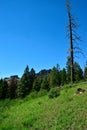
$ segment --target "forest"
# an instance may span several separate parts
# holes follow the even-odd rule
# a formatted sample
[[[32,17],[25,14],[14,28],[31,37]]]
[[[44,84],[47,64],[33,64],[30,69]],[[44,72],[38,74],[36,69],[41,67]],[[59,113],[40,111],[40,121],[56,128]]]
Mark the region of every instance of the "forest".
[[[9,99],[19,98],[17,97],[23,98],[32,93],[37,93],[41,92],[43,93],[47,93],[52,90],[50,89],[57,88],[62,89],[60,88],[68,84],[71,84],[70,76],[71,72],[70,65],[70,60],[68,60],[66,64],[66,68],[60,69],[60,68],[58,64],[51,69],[47,70],[42,70],[38,73],[35,73],[35,69],[34,71],[33,67],[30,71],[28,66],[29,65],[27,65],[21,78],[20,78],[16,76],[12,76],[9,78],[0,79],[0,99],[11,98]],[[77,83],[87,81],[87,62],[86,64],[84,69],[85,70],[81,69],[80,65],[76,62],[74,64],[74,83]]]
[[[66,59],[66,66],[65,64],[63,68],[61,68],[61,64],[55,64],[52,68],[47,69],[43,69],[36,73],[36,71],[33,67],[33,65],[31,69],[30,66],[32,66],[27,64],[24,69],[22,74],[19,78],[19,75],[14,75],[14,74],[9,77],[1,78],[0,81],[0,130],[87,130],[87,60],[85,63],[84,68],[82,68],[75,58],[76,57],[80,56],[80,54],[84,56],[84,52],[82,50],[79,46],[79,41],[80,43],[81,39],[77,32],[77,30],[79,26],[76,21],[76,17],[73,15],[72,10],[72,5],[70,0],[65,0],[66,2],[66,6],[68,22],[66,26],[66,30],[67,32],[66,36],[68,40],[68,44],[69,46],[66,51],[68,51],[68,56],[66,57],[60,57]],[[60,61],[56,62],[60,63]],[[25,62],[28,63],[28,61]]]
[[[23,98],[30,94],[30,93],[35,92],[37,93],[41,91],[49,92],[52,89],[56,87],[56,88],[60,88],[65,85],[68,84],[78,83],[79,82],[86,81],[87,77],[87,62],[85,63],[85,67],[83,68],[80,67],[79,63],[75,61],[75,56],[77,51],[78,55],[79,53],[83,54],[83,53],[77,44],[79,40],[80,42],[80,37],[76,32],[78,28],[78,23],[77,25],[76,20],[72,12],[71,4],[69,0],[66,0],[67,13],[68,17],[67,32],[67,36],[69,40],[69,44],[70,46],[68,51],[69,53],[66,64],[66,67],[62,69],[60,69],[60,65],[57,64],[57,65],[52,68],[51,68],[48,70],[42,70],[38,73],[35,73],[35,71],[33,67],[30,71],[29,68],[29,66],[27,65],[22,76],[20,78],[17,76],[12,76],[9,78],[0,79],[0,99],[10,98],[11,99],[20,97]]]

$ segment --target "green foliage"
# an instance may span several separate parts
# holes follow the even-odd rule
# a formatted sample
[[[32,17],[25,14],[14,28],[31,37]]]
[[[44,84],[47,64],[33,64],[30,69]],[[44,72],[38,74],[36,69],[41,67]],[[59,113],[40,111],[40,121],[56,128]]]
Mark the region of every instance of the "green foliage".
[[[87,79],[87,61],[84,69],[84,78]]]
[[[64,68],[60,71],[61,79],[61,85],[67,84],[67,78],[66,69]]]
[[[77,62],[74,62],[73,66],[74,64],[73,69],[74,67],[74,82],[78,82],[83,79],[83,72],[80,66]],[[70,77],[71,73],[70,64],[70,60],[69,58],[66,64],[67,76],[67,82],[68,84],[71,80]]]
[[[31,75],[30,75],[28,66],[26,67],[21,79],[20,80],[18,86],[18,96],[23,98],[24,97],[30,93],[32,89],[32,84],[33,84],[31,79]]]
[[[50,86],[51,88],[56,86],[60,86],[61,82],[60,73],[58,65],[57,67],[54,67],[51,72],[50,75]]]
[[[49,91],[50,87],[49,84],[48,77],[45,77],[42,81],[41,85],[41,89],[45,89],[45,90]]]
[[[38,97],[38,92],[36,91],[32,91],[29,95],[28,97],[33,99]]]
[[[70,77],[71,73],[70,60],[69,56],[66,63],[66,72],[67,76],[66,79],[67,77],[67,82],[70,83],[71,79]]]
[[[51,88],[50,92],[49,90],[49,96],[48,94],[49,98],[54,98],[59,96],[60,94],[60,89],[56,87],[55,88]]]
[[[10,81],[8,85],[8,96],[11,100],[12,99],[17,97],[17,80],[13,77],[9,79],[11,80]]]
[[[83,79],[83,72],[80,66],[76,61],[74,64],[74,81],[78,81],[77,82]]]
[[[29,73],[30,83],[31,81],[31,85],[33,88],[33,84],[35,77],[35,70],[32,68]]]
[[[33,86],[33,90],[38,92],[40,90],[41,86],[41,84],[42,80],[40,78],[36,78],[34,81]]]
[[[68,86],[68,85],[61,90],[61,95],[57,98],[55,98],[51,100],[47,97],[49,96],[43,96],[38,98],[32,99],[31,100],[28,94],[27,99],[26,101],[25,99],[27,98],[22,99],[17,99],[11,100],[7,99],[2,101],[0,101],[0,130],[87,130],[87,92],[84,93],[79,95],[74,95],[77,89],[78,88],[82,88],[86,90],[87,90],[87,84],[83,84],[85,85],[81,85],[73,87]],[[66,91],[67,89],[67,93]]]
[[[8,97],[8,85],[6,81],[2,79],[0,81],[0,99],[4,99]]]
[[[38,97],[44,96],[47,95],[48,92],[46,91],[48,90],[42,89],[38,92]]]
[[[32,127],[34,123],[37,119],[38,118],[33,119],[35,118],[28,118],[30,117],[26,118],[27,119],[23,120],[23,123],[22,123],[24,127],[29,129],[30,128]]]

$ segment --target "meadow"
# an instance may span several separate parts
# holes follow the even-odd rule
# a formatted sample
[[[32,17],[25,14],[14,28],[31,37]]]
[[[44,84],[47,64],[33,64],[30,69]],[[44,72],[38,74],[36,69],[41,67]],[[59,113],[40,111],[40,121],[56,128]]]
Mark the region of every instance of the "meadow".
[[[8,99],[0,101],[0,130],[87,130],[87,92],[80,94],[75,95],[77,88],[79,88],[80,87],[86,90],[87,90],[87,84],[83,84],[85,85],[80,85],[72,87],[71,88],[68,86],[61,89],[60,96],[57,97],[52,99],[48,97],[48,95],[43,96],[35,98],[32,99],[30,96],[25,97],[27,98],[22,99],[18,99],[10,100]]]

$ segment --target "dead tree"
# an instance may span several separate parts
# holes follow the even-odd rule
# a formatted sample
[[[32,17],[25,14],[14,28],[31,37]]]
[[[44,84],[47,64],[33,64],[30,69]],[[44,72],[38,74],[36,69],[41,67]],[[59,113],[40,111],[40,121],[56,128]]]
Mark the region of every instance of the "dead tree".
[[[71,83],[75,82],[74,81],[74,64],[73,66],[74,62],[74,52],[76,48],[78,51],[79,47],[75,46],[75,44],[74,43],[78,40],[80,40],[80,37],[77,35],[76,30],[78,27],[78,25],[75,21],[75,17],[72,15],[71,10],[71,5],[69,0],[66,0],[66,4],[68,17],[68,23],[67,28],[68,32],[67,30],[68,34],[68,37],[70,41],[70,46],[69,50],[70,56],[69,55],[70,60],[71,74]]]

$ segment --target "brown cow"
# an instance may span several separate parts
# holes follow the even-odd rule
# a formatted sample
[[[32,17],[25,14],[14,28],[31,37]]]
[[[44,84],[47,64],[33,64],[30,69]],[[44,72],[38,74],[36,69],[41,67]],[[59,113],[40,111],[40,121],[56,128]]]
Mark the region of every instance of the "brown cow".
[[[85,90],[81,88],[78,88],[76,92],[76,94],[81,94],[85,92]]]

